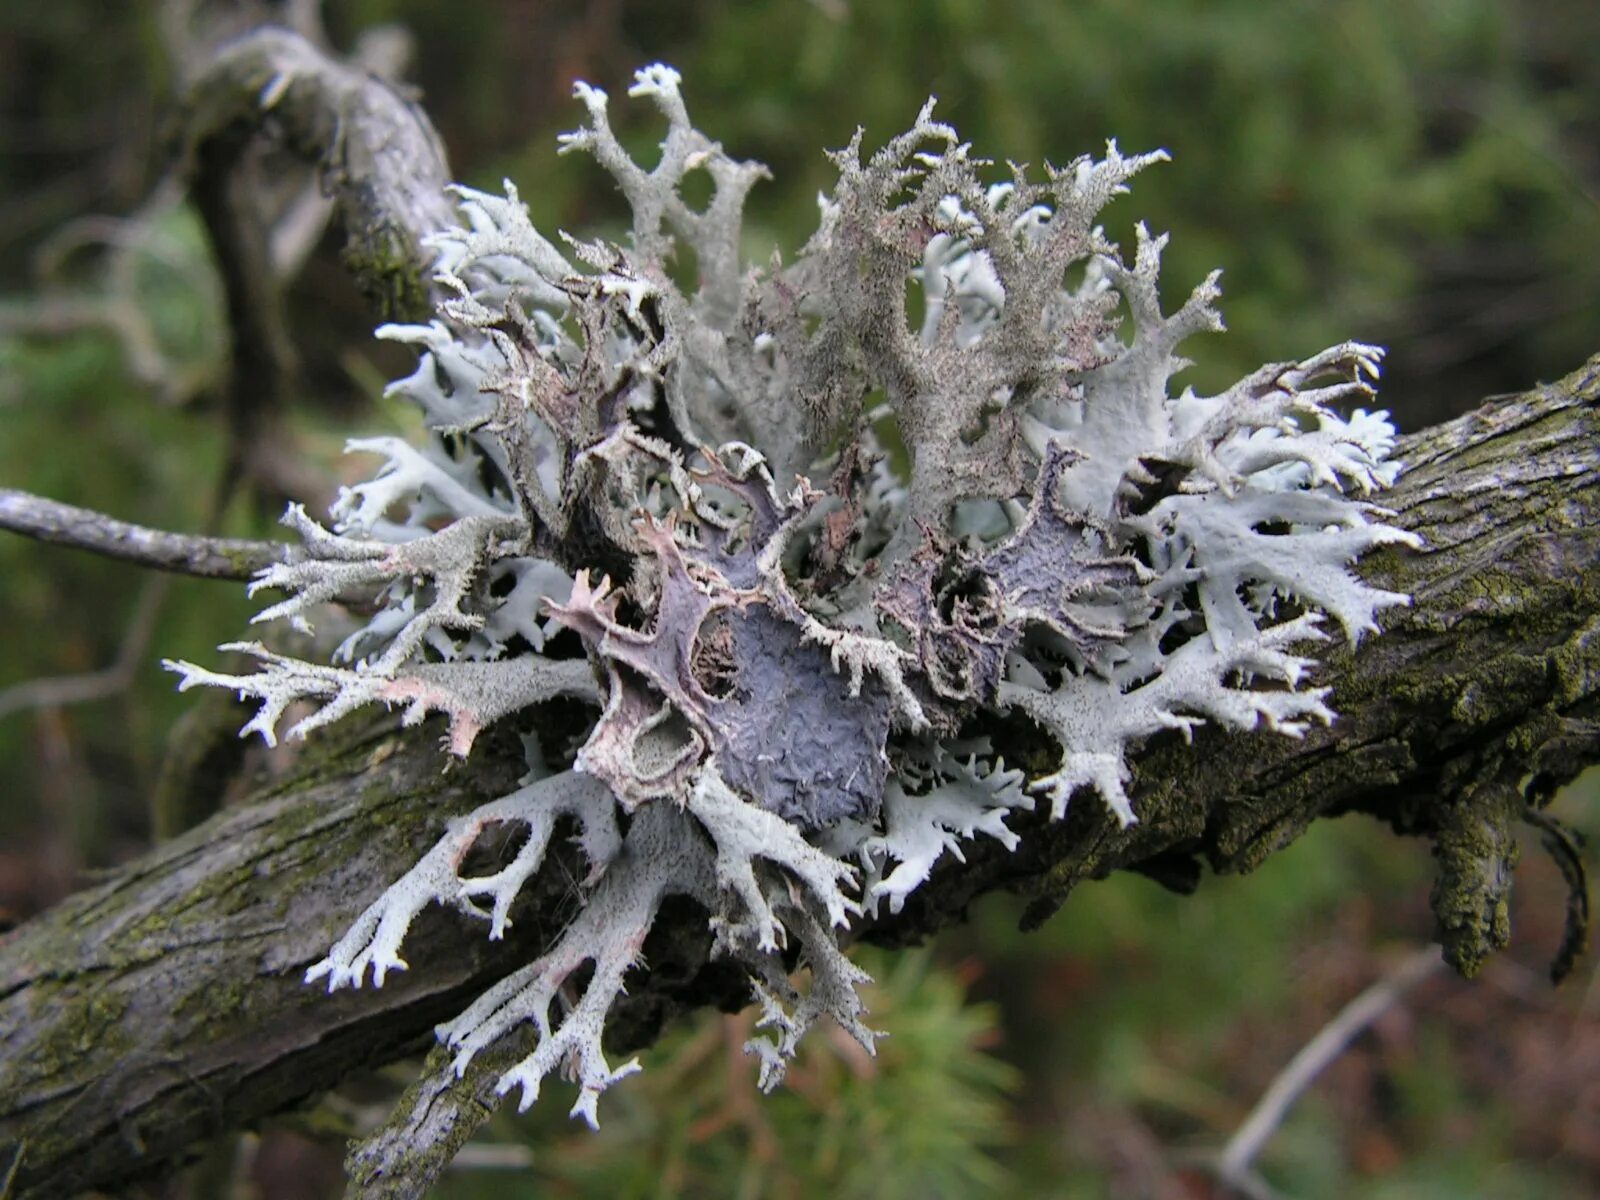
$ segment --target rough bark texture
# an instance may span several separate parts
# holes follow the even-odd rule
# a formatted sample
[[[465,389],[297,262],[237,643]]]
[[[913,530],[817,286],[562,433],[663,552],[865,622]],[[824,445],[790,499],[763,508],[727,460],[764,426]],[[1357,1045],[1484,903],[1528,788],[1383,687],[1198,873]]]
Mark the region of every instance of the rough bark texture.
[[[275,332],[255,326],[276,298],[251,298],[251,290],[274,287],[271,264],[249,260],[267,254],[266,246],[233,245],[237,232],[239,204],[225,193],[238,177],[233,168],[247,144],[269,130],[284,149],[320,167],[326,189],[336,199],[347,240],[345,261],[377,311],[396,320],[423,319],[431,313],[430,252],[421,245],[425,235],[456,223],[455,207],[446,190],[450,177],[445,153],[427,116],[394,87],[369,72],[334,60],[293,31],[268,27],[250,32],[222,48],[190,86],[184,101],[183,131],[200,209],[212,231],[227,282],[236,340],[269,347]]]
[[[1427,538],[1426,551],[1390,550],[1365,562],[1368,577],[1417,597],[1413,608],[1389,613],[1384,636],[1333,653],[1327,671],[1341,720],[1299,742],[1262,734],[1157,740],[1138,757],[1135,827],[1120,831],[1097,802],[1079,800],[1060,823],[1030,825],[1015,855],[983,842],[862,935],[881,942],[910,942],[959,917],[973,896],[1000,887],[1031,896],[1030,919],[1043,920],[1080,881],[1137,868],[1176,886],[1192,885],[1202,860],[1218,871],[1248,871],[1321,817],[1360,810],[1434,842],[1440,870],[1435,900],[1447,957],[1469,974],[1504,937],[1515,826],[1557,786],[1600,759],[1600,357],[1571,377],[1406,439],[1399,454],[1411,468],[1388,498],[1402,524]],[[529,889],[511,938],[496,946],[455,916],[432,909],[405,944],[411,969],[383,987],[327,996],[299,981],[351,919],[436,838],[445,819],[508,789],[519,769],[509,733],[484,739],[469,762],[440,775],[445,757],[429,735],[403,735],[384,723],[329,739],[286,778],[0,940],[0,1164],[20,1150],[15,1196],[52,1198],[162,1170],[206,1139],[315,1095],[352,1071],[425,1048],[434,1025],[549,940],[571,913],[576,863],[559,854]],[[651,970],[636,983],[612,1029],[619,1052],[650,1042],[665,1019],[688,1006],[745,1003],[745,981],[707,958],[704,917],[687,906],[665,912],[645,951]],[[430,1116],[401,1109],[396,1124]]]
[[[227,300],[231,369],[226,405],[234,470],[254,480],[263,496],[280,502],[315,493],[317,482],[305,476],[298,461],[278,450],[277,424],[295,392],[297,360],[286,317],[284,285],[298,267],[299,251],[283,252],[284,241],[308,243],[294,210],[270,219],[265,201],[275,186],[304,201],[308,184],[329,196],[346,236],[344,259],[356,283],[380,317],[404,321],[425,319],[438,301],[431,280],[432,251],[423,244],[427,236],[456,223],[445,153],[428,117],[395,87],[357,62],[339,62],[290,29],[263,27],[247,32],[206,57],[181,98],[178,120],[191,201],[206,227]],[[279,160],[262,160],[269,149],[278,152]],[[284,159],[302,169],[285,173]]]

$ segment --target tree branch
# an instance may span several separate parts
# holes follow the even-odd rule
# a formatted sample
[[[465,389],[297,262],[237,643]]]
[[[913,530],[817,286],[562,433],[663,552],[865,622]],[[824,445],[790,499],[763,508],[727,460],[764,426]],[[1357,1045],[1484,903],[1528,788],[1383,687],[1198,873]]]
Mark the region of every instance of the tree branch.
[[[231,380],[227,395],[231,450],[236,467],[272,489],[279,500],[303,499],[317,487],[290,457],[273,453],[273,423],[286,407],[297,363],[284,308],[285,272],[311,243],[305,216],[314,224],[327,215],[320,196],[326,192],[346,231],[345,263],[375,311],[385,319],[424,319],[435,304],[426,237],[456,224],[446,157],[430,121],[396,87],[363,65],[338,62],[292,30],[264,26],[229,42],[207,60],[183,98],[181,120],[191,196],[209,234],[226,295],[231,339]],[[269,136],[273,145],[314,169],[291,177],[276,228],[271,228],[263,198],[283,165],[266,170],[259,153]],[[368,61],[399,62],[395,51],[367,46]],[[306,206],[306,183],[316,189]]]
[[[422,243],[427,236],[458,223],[447,189],[450,179],[445,152],[427,116],[392,85],[368,71],[333,60],[302,37],[286,29],[262,27],[224,46],[190,87],[184,102],[184,135],[204,209],[206,188],[224,188],[244,146],[269,127],[285,150],[319,166],[347,234],[345,258],[359,285],[380,312],[396,320],[425,319],[433,310],[430,251]],[[238,229],[227,197],[206,219],[225,249]],[[238,281],[241,303],[249,302],[248,290],[274,277],[270,270],[250,272]],[[222,254],[228,276],[228,254]]]
[[[1122,830],[1098,803],[1075,802],[1062,822],[1025,824],[1015,854],[985,840],[968,846],[966,864],[946,863],[897,916],[882,915],[860,935],[890,945],[917,939],[960,917],[975,896],[1003,887],[1031,898],[1030,920],[1043,920],[1079,882],[1125,868],[1192,885],[1202,860],[1218,871],[1249,871],[1321,817],[1360,811],[1433,841],[1440,870],[1434,900],[1447,959],[1470,973],[1503,938],[1516,826],[1560,785],[1600,758],[1600,357],[1562,383],[1497,401],[1458,421],[1406,438],[1399,454],[1412,468],[1388,496],[1401,524],[1427,539],[1424,552],[1388,549],[1363,564],[1368,578],[1416,597],[1414,607],[1389,613],[1385,635],[1331,654],[1326,671],[1340,721],[1301,740],[1203,731],[1192,747],[1158,737],[1137,757],[1134,802],[1141,823]],[[557,854],[524,893],[510,938],[495,944],[457,915],[429,909],[405,944],[410,968],[384,987],[324,995],[300,981],[350,921],[439,834],[443,821],[509,789],[522,767],[513,729],[490,731],[468,762],[439,777],[444,757],[430,739],[381,726],[353,730],[309,754],[297,771],[0,940],[0,1162],[22,1145],[17,1195],[54,1198],[164,1170],[214,1133],[256,1120],[334,1085],[353,1068],[387,1062],[430,1044],[433,1025],[552,942],[573,910],[576,852]],[[664,911],[643,952],[650,968],[612,1015],[611,1036],[619,1053],[649,1043],[672,1014],[697,1005],[746,1003],[747,981],[709,956],[705,915],[687,903]]]
[[[47,542],[67,546],[161,570],[214,579],[248,580],[266,566],[286,560],[294,548],[281,543],[177,534],[123,522],[105,514],[37,496],[18,490],[0,488],[0,528]]]

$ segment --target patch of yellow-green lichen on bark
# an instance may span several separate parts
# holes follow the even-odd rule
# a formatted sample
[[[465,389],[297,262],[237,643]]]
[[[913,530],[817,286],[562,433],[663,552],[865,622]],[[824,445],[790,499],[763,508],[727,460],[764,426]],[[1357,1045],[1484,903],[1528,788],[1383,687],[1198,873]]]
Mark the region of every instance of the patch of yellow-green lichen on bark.
[[[1564,578],[1535,562],[1519,570],[1522,555],[1540,552],[1531,539],[1494,562],[1453,579],[1448,591],[1429,598],[1432,610],[1458,614],[1449,621],[1402,615],[1421,636],[1446,635],[1452,640],[1447,666],[1423,654],[1403,670],[1382,676],[1346,671],[1337,703],[1354,708],[1388,700],[1412,712],[1435,713],[1440,733],[1453,723],[1459,732],[1434,739],[1437,745],[1455,745],[1460,765],[1457,779],[1429,801],[1437,872],[1431,900],[1447,960],[1464,975],[1472,975],[1508,940],[1511,874],[1519,856],[1517,833],[1529,802],[1517,782],[1560,729],[1560,709],[1594,695],[1600,675],[1600,624],[1591,615],[1600,605],[1595,570],[1586,569]],[[1498,728],[1499,736],[1484,740],[1482,733]]]
[[[419,1178],[437,1178],[455,1157],[461,1147],[451,1139],[444,1139],[439,1142],[421,1147],[415,1146],[409,1151],[406,1163],[407,1171]],[[354,1170],[348,1160],[346,1166],[352,1190],[361,1195],[401,1195],[405,1192],[375,1190],[387,1183],[391,1189],[402,1181],[387,1180],[380,1172],[364,1168],[364,1164],[357,1163]]]
[[[234,1032],[234,1020],[246,1011],[252,994],[254,981],[243,975],[228,978],[210,980],[202,987],[198,987],[181,997],[172,1009],[175,1016],[196,1022],[219,1035],[227,1035]]]
[[[1600,691],[1600,615],[1596,615],[1548,654],[1548,661],[1553,672],[1557,690],[1557,700],[1564,704],[1573,704]],[[1600,612],[1600,603],[1593,608],[1581,611]]]
[[[25,1085],[56,1078],[69,1078],[90,1055],[111,1062],[117,1054],[132,1050],[135,1041],[123,1022],[129,1006],[127,995],[113,989],[101,988],[84,991],[68,988],[47,986],[39,988],[34,1001],[36,1018],[48,1024],[50,1032],[29,1047],[28,1061],[20,1081]]]
[[[415,245],[404,235],[392,229],[374,228],[353,233],[343,250],[343,263],[351,272],[364,296],[383,320],[405,323],[425,322],[433,313],[433,300],[429,291],[425,265]]]
[[[1507,784],[1492,781],[1467,789],[1454,799],[1438,804],[1438,827],[1434,836],[1434,851],[1439,867],[1430,898],[1446,960],[1465,977],[1475,976],[1491,953],[1506,946],[1510,935],[1509,896],[1512,872],[1521,853],[1515,835],[1525,804],[1520,792]]]
[[[212,929],[220,919],[236,915],[258,905],[255,886],[261,875],[252,861],[229,871],[204,876],[173,905],[155,907],[121,931],[106,948],[106,955],[113,964],[125,966],[157,958],[180,941],[186,928]]]
[[[1442,635],[1452,640],[1447,666],[1428,655],[1401,671],[1378,672],[1355,669],[1348,647],[1328,655],[1329,666],[1341,679],[1334,706],[1356,712],[1372,701],[1389,701],[1411,709],[1448,712],[1458,722],[1471,726],[1485,725],[1549,701],[1552,670],[1559,679],[1575,681],[1558,690],[1570,698],[1585,686],[1593,690],[1595,646],[1574,634],[1575,616],[1600,608],[1600,591],[1591,575],[1557,583],[1496,564],[1454,581],[1449,591],[1429,598],[1429,612],[1401,613],[1390,620],[1410,627],[1396,636]],[[1416,580],[1385,581],[1384,586],[1407,586]],[[1435,613],[1452,613],[1448,621]]]
[[[63,987],[52,983],[37,988],[33,1018],[50,1028],[44,1037],[29,1045],[26,1060],[7,1073],[7,1083],[24,1096],[37,1091],[50,1095],[58,1090],[53,1080],[69,1081],[79,1091],[93,1087],[95,1081],[81,1077],[82,1063],[92,1060],[110,1062],[135,1053],[138,1045],[124,1024],[129,1002],[124,995],[109,991],[79,992],[69,984]],[[28,1160],[35,1162],[58,1162],[81,1153],[84,1145],[82,1126],[69,1118],[31,1123],[27,1139]]]

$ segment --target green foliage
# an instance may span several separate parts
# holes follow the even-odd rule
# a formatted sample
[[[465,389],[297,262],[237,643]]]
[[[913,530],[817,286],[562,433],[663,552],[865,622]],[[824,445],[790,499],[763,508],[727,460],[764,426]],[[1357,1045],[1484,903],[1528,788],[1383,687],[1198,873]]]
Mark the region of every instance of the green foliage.
[[[734,1198],[836,1196],[844,1200],[888,1200],[1006,1194],[1013,1180],[995,1153],[1007,1140],[1006,1096],[1015,1086],[1018,1072],[989,1052],[998,1035],[995,1006],[969,1002],[954,972],[936,969],[928,952],[858,952],[856,958],[878,981],[864,990],[875,1023],[894,1030],[871,1059],[845,1037],[813,1038],[803,1044],[783,1089],[768,1098],[757,1092],[757,1064],[739,1049],[751,1032],[749,1017],[704,1014],[656,1046],[645,1058],[646,1069],[629,1087],[611,1092],[598,1135],[564,1120],[558,1104],[539,1105],[527,1119],[496,1118],[496,1134],[532,1146],[532,1176],[450,1178],[436,1190],[440,1200],[490,1200],[527,1194],[531,1187],[551,1196]]]
[[[1197,350],[1196,387],[1211,390],[1265,359],[1301,357],[1346,335],[1390,345],[1389,376],[1406,384],[1402,422],[1414,428],[1461,401],[1461,389],[1510,389],[1567,370],[1587,356],[1600,309],[1600,206],[1581,172],[1600,85],[1572,49],[1600,34],[1595,11],[1565,13],[1570,38],[1555,46],[1547,31],[1557,0],[1342,0],[1337,4],[1094,0],[941,0],[937,4],[758,2],[724,6],[660,5],[629,23],[642,52],[671,60],[691,82],[690,105],[733,154],[769,163],[776,180],[753,193],[748,248],[793,244],[814,222],[813,198],[832,178],[815,145],[842,146],[860,123],[872,147],[903,126],[925,94],[940,96],[939,112],[978,147],[1003,147],[1019,160],[1064,162],[1114,136],[1130,151],[1167,147],[1175,164],[1140,178],[1137,207],[1153,229],[1175,231],[1165,274],[1173,303],[1215,265],[1225,267],[1223,308],[1234,335]],[[471,181],[494,187],[502,174],[542,181],[529,195],[538,227],[592,228],[599,172],[549,164],[548,145],[567,119],[557,106],[520,147],[468,172]],[[1132,209],[1112,207],[1110,234],[1128,241]],[[628,149],[648,147],[660,133],[639,121]]]

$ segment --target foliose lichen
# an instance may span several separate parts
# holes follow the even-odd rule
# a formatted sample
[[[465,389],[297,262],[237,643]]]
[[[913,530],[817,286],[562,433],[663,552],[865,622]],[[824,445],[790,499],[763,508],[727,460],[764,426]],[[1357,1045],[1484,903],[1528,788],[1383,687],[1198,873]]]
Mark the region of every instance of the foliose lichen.
[[[1045,800],[1053,818],[1092,791],[1123,824],[1135,821],[1127,755],[1150,734],[1212,722],[1291,735],[1332,718],[1324,690],[1302,684],[1325,616],[1356,640],[1404,596],[1365,586],[1349,567],[1369,547],[1412,540],[1366,499],[1396,476],[1387,415],[1347,407],[1370,396],[1382,351],[1350,341],[1301,362],[1266,365],[1215,397],[1172,391],[1185,338],[1222,327],[1215,274],[1169,315],[1157,298],[1162,238],[1139,227],[1131,263],[1095,224],[1102,207],[1163,153],[1079,159],[1036,180],[1014,165],[1003,183],[925,106],[910,129],[865,158],[860,135],[832,158],[840,174],[814,235],[792,261],[754,270],[740,256],[742,205],[765,168],[736,160],[691,125],[673,69],[643,68],[629,94],[655,104],[668,126],[657,166],[639,166],[612,135],[604,92],[577,85],[589,119],[561,148],[593,155],[621,187],[634,216],[627,245],[541,236],[517,198],[458,189],[463,225],[433,240],[446,300],[428,325],[385,325],[378,335],[419,348],[418,369],[390,390],[418,407],[432,435],[423,447],[385,436],[349,443],[383,462],[371,480],[342,492],[327,527],[291,507],[302,556],[264,571],[252,586],[289,593],[256,619],[305,622],[320,603],[365,598],[372,616],[320,664],[244,643],[261,669],[236,677],[177,662],[183,685],[221,685],[260,702],[247,728],[271,742],[290,704],[310,704],[293,737],[373,702],[448,715],[448,750],[465,757],[484,725],[562,695],[599,710],[572,764],[554,768],[532,738],[525,786],[461,819],[307,974],[332,988],[384,982],[416,913],[435,901],[481,920],[496,939],[563,817],[575,821],[588,869],[582,909],[551,950],[489,990],[442,1031],[460,1067],[520,1021],[537,1025],[538,1048],[499,1082],[531,1104],[546,1076],[563,1066],[581,1087],[574,1111],[593,1122],[598,1095],[637,1065],[611,1066],[601,1048],[604,1024],[666,896],[689,895],[711,912],[715,951],[748,971],[769,1037],[751,1043],[771,1087],[809,1025],[826,1014],[871,1050],[856,987],[864,977],[838,949],[836,931],[883,902],[896,911],[942,859],[979,835],[1016,845],[1008,817]],[[1029,780],[973,731],[979,721],[1033,721],[1060,745],[1057,769]],[[512,859],[490,876],[462,876],[463,859],[483,829],[504,824],[526,832]],[[679,190],[691,171],[710,175],[713,197],[697,212]],[[675,283],[675,254],[692,252],[697,286]],[[811,978],[803,993],[791,979],[792,941]]]

